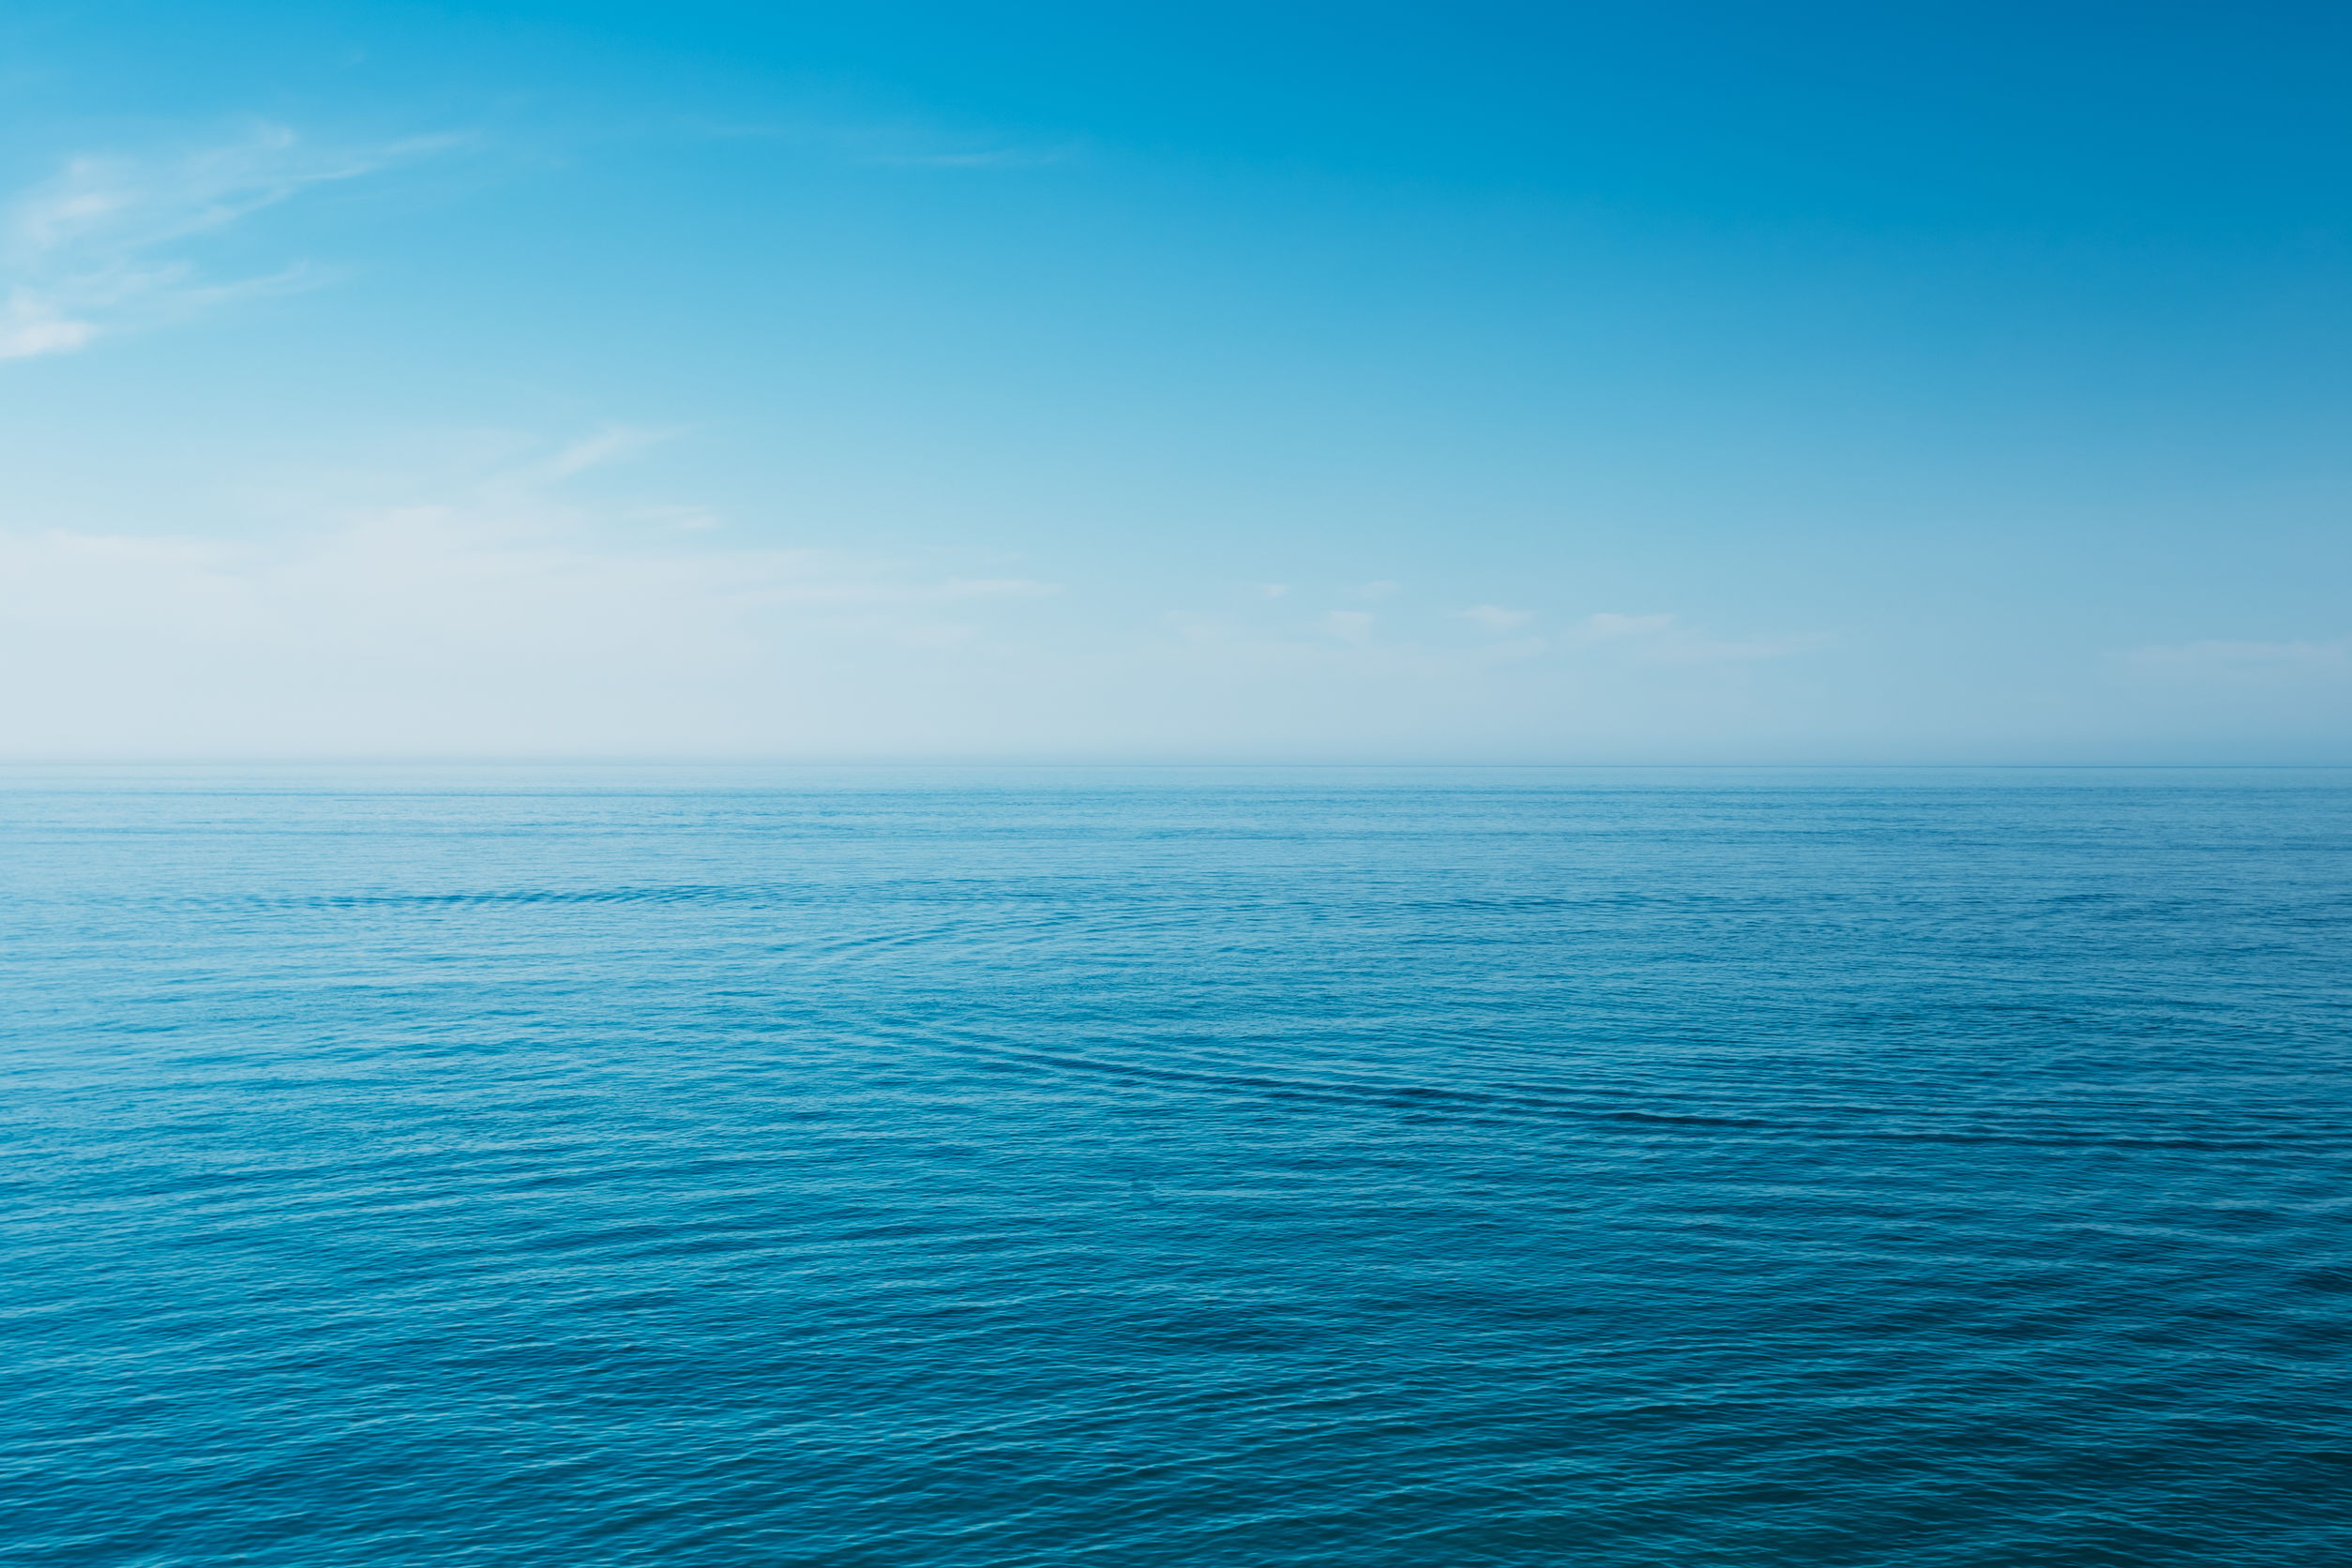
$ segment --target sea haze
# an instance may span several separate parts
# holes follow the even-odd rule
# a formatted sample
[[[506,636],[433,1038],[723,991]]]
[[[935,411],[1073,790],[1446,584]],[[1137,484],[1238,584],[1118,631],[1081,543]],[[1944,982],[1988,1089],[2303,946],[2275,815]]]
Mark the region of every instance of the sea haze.
[[[766,772],[756,770],[15,770],[0,775],[1,1560],[24,1564],[2316,1564],[2352,1560],[2352,776],[2342,773]]]

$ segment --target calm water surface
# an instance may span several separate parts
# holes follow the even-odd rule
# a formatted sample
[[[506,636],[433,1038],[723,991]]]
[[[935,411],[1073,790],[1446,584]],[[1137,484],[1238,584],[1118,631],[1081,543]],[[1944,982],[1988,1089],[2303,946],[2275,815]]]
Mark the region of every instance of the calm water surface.
[[[16,771],[0,788],[0,1560],[38,1564],[2293,1564],[2352,1562],[2352,777],[2325,774],[1289,774]]]

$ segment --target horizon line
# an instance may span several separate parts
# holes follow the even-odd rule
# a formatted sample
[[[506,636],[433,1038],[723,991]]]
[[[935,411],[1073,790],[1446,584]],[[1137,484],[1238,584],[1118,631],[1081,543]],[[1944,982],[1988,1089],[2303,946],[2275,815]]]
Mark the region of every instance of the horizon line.
[[[2319,771],[2352,772],[2352,761],[1446,761],[1229,759],[1083,759],[916,756],[802,758],[786,755],[640,756],[607,754],[524,755],[415,753],[381,755],[0,756],[0,768],[366,768],[370,767],[954,769],[988,768],[1037,770],[1121,769],[1124,770],[1639,771]]]

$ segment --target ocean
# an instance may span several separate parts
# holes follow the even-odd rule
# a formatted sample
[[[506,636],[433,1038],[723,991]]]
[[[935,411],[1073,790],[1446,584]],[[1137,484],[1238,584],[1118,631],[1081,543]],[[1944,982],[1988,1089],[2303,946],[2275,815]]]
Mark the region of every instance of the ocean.
[[[2352,774],[2296,772],[13,767],[0,774],[0,1552],[8,1564],[1119,1564],[2329,1565],[2352,1555]]]

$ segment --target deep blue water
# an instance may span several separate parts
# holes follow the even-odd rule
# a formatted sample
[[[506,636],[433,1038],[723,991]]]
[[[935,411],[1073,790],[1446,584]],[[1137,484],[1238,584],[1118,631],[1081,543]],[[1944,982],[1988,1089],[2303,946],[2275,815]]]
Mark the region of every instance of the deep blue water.
[[[2244,1564],[2352,1562],[2352,776],[2321,774],[180,772],[14,770],[0,794],[0,1559],[58,1564]]]

